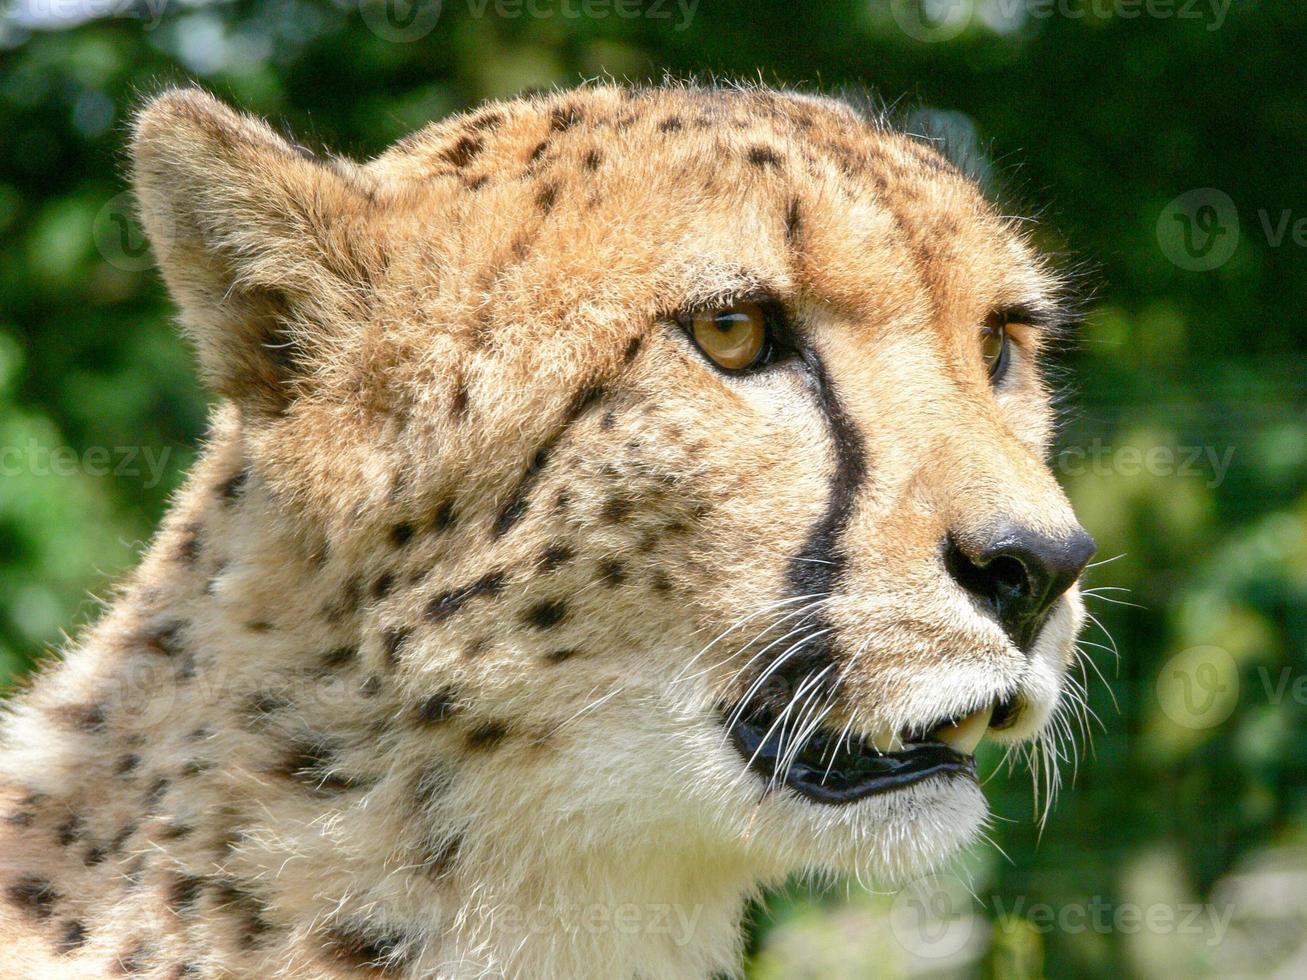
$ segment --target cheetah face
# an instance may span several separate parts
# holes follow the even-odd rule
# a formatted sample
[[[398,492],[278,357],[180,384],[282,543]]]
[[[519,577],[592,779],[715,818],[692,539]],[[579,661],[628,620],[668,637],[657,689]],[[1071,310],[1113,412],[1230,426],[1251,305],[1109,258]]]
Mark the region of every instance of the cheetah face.
[[[366,606],[363,645],[414,704],[441,691],[452,716],[423,736],[423,752],[483,753],[465,784],[467,807],[530,805],[561,820],[609,813],[614,834],[702,841],[767,873],[819,865],[895,877],[937,860],[972,838],[986,814],[971,755],[982,734],[1010,744],[1040,736],[1059,707],[1083,614],[1075,583],[1093,548],[1044,462],[1054,421],[1039,361],[1064,319],[1056,283],[1018,229],[934,150],[832,101],[758,91],[592,89],[492,106],[424,130],[367,165],[313,159],[198,93],[166,95],[142,118],[135,157],[144,215],[214,386],[240,406],[250,463],[308,537],[320,534],[365,582],[385,578]]]

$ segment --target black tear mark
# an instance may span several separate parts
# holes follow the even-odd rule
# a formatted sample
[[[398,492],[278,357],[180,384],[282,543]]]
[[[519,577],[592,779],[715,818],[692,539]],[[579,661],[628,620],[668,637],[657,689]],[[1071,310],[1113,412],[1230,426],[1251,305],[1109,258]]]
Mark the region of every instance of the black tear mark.
[[[640,352],[643,340],[643,335],[636,335],[628,344],[623,355],[623,363],[629,365],[634,361]]]
[[[836,470],[830,488],[826,512],[810,533],[802,548],[788,563],[787,584],[792,594],[826,597],[835,589],[848,563],[840,539],[850,520],[858,491],[867,476],[866,448],[862,435],[844,408],[824,363],[814,352],[806,351],[803,356],[814,379],[817,395],[827,421],[835,453]],[[813,624],[813,631],[826,630],[820,637],[791,656],[779,673],[782,678],[801,681],[829,664],[833,653],[833,632],[823,619]]]
[[[447,592],[435,597],[428,603],[426,614],[428,621],[441,622],[456,614],[467,602],[479,596],[498,594],[506,577],[503,572],[495,572],[486,575],[465,587]]]

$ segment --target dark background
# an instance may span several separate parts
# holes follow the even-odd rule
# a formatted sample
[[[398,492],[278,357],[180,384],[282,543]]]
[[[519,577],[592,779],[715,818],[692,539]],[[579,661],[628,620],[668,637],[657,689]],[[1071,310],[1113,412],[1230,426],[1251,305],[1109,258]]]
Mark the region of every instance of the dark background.
[[[1077,278],[1090,303],[1076,344],[1064,355],[1071,415],[1054,465],[1108,562],[1092,570],[1086,682],[1097,725],[1076,736],[1058,800],[1041,832],[1026,766],[1004,767],[986,785],[997,814],[991,841],[916,899],[869,893],[855,886],[798,885],[759,908],[749,967],[752,978],[901,976],[1307,976],[1307,640],[1307,376],[1302,312],[1307,294],[1307,4],[1210,0],[934,0],[904,0],[648,3],[625,0],[425,0],[393,10],[353,3],[18,0],[0,4],[0,579],[0,684],[19,678],[35,659],[89,618],[148,536],[192,456],[206,406],[124,195],[123,143],[130,106],[164,82],[196,79],[226,99],[288,127],[307,144],[367,157],[424,122],[486,98],[603,75],[640,79],[698,74],[818,87],[867,86],[906,111],[927,112],[983,158],[1004,201],[1038,215],[1037,236]]]

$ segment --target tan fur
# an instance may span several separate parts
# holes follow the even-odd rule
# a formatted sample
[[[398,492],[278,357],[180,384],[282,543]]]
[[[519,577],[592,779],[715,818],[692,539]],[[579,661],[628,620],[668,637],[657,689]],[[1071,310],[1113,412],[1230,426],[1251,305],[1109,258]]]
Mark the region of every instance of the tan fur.
[[[942,570],[940,540],[980,534],[1003,514],[1058,534],[1075,523],[1045,464],[1052,414],[1036,368],[1041,332],[1020,328],[1011,380],[996,396],[979,361],[978,327],[995,307],[1048,303],[1058,287],[1016,229],[934,150],[830,100],[763,91],[597,87],[487,106],[429,127],[369,163],[316,159],[195,89],[165,93],[140,113],[132,147],[143,219],[219,405],[204,452],[144,560],[101,621],[10,704],[0,764],[0,953],[7,976],[294,977],[688,977],[738,969],[739,915],[753,888],[799,870],[829,869],[886,880],[924,869],[966,844],[985,818],[974,784],[938,781],[837,809],[815,805],[753,777],[724,738],[719,711],[745,690],[748,641],[783,615],[786,567],[826,510],[836,455],[819,407],[794,372],[729,379],[713,370],[668,317],[676,311],[766,287],[801,315],[866,445],[868,469],[841,540],[848,568],[825,605],[845,675],[830,717],[864,732],[936,718],[1020,689],[1025,710],[1005,738],[1033,736],[1056,707],[1082,612],[1072,590],[1027,658]]]

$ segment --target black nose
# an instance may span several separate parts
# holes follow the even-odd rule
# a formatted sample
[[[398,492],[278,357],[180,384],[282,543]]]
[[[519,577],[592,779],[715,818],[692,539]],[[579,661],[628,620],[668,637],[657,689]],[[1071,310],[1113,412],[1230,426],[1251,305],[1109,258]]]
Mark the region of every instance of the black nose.
[[[1081,528],[1057,537],[1051,537],[1027,527],[1008,524],[999,528],[978,546],[962,544],[950,534],[946,544],[945,561],[948,571],[960,585],[990,605],[1008,636],[1020,650],[1029,651],[1052,605],[1078,578],[1097,547],[1091,536]]]

